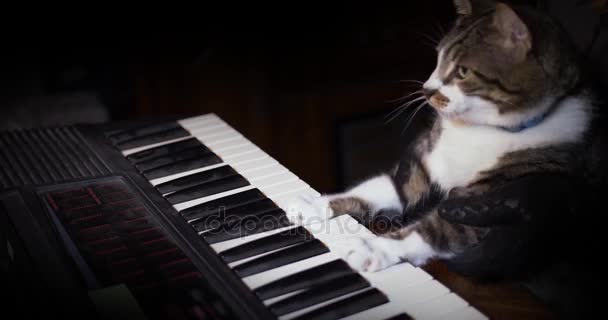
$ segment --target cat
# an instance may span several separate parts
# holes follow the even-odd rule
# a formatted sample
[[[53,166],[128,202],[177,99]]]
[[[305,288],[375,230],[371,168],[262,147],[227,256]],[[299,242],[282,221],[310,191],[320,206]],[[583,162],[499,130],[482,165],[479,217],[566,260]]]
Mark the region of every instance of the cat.
[[[437,64],[422,88],[428,104],[434,112],[433,123],[410,143],[396,166],[340,193],[295,200],[289,207],[289,216],[293,223],[304,224],[348,214],[362,221],[373,221],[379,217],[389,217],[390,227],[372,238],[352,238],[342,256],[354,269],[363,272],[376,272],[406,261],[420,267],[436,259],[463,265],[462,270],[483,277],[528,271],[533,263],[542,264],[548,262],[537,252],[550,251],[548,242],[568,243],[560,230],[551,234],[552,223],[573,223],[556,218],[558,210],[571,213],[576,207],[575,194],[583,193],[592,174],[588,174],[594,153],[589,151],[596,119],[596,101],[579,60],[578,53],[558,24],[545,14],[529,7],[517,7],[495,0],[454,0],[457,18],[453,26],[437,45]],[[557,246],[558,251],[566,248]]]

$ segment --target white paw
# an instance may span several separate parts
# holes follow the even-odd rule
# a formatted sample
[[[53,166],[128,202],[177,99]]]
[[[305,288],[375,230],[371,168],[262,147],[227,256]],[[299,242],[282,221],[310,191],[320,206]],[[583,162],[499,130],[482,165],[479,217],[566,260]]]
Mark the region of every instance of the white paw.
[[[361,272],[376,272],[387,268],[399,263],[400,259],[396,252],[390,248],[395,243],[390,243],[395,240],[379,238],[366,239],[364,238],[353,238],[350,245],[350,249],[345,251],[344,260],[354,269]]]
[[[325,221],[333,217],[333,211],[329,206],[330,196],[315,197],[315,198],[302,196],[294,199],[288,204],[287,211],[287,216],[291,222],[297,225],[307,225]]]

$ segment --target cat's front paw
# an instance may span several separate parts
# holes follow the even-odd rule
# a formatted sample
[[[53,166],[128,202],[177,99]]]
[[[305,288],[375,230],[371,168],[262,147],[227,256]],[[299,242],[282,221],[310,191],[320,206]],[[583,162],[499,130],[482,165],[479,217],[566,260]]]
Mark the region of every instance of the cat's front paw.
[[[309,225],[327,220],[333,217],[333,212],[329,204],[330,200],[330,196],[323,196],[319,197],[299,197],[294,199],[288,204],[287,213],[288,220],[297,225]]]
[[[345,251],[344,260],[354,269],[361,272],[374,272],[382,270],[397,264],[400,262],[399,255],[390,248],[395,244],[389,242],[394,240],[379,238],[373,238],[369,239],[363,238],[354,238],[350,244],[350,249]]]

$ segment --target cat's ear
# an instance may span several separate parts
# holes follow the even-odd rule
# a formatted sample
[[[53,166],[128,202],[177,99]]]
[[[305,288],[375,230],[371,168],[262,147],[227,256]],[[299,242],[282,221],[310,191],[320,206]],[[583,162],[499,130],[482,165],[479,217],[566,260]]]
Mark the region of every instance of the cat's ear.
[[[514,10],[507,5],[499,2],[496,6],[493,19],[493,24],[499,32],[501,36],[500,45],[506,49],[511,50],[517,55],[516,60],[523,59],[531,49],[532,45],[532,36],[528,27],[521,19]]]
[[[456,9],[457,14],[463,16],[467,16],[482,13],[489,10],[493,9],[496,4],[495,0],[454,0],[454,5]]]

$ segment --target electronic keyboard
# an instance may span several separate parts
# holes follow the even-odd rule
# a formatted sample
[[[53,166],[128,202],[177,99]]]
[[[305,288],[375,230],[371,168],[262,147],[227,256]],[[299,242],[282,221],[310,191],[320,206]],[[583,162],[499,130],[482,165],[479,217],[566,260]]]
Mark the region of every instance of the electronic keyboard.
[[[185,119],[136,123],[114,123],[12,131],[0,134],[0,216],[2,220],[3,259],[9,262],[7,277],[22,295],[17,295],[15,305],[46,305],[42,310],[30,309],[26,312],[105,319],[125,318],[164,319],[486,319],[483,314],[423,270],[408,263],[402,263],[379,272],[356,272],[341,258],[343,249],[351,237],[376,237],[349,215],[306,225],[294,225],[287,216],[289,203],[299,197],[319,197],[317,191],[213,113]]]

